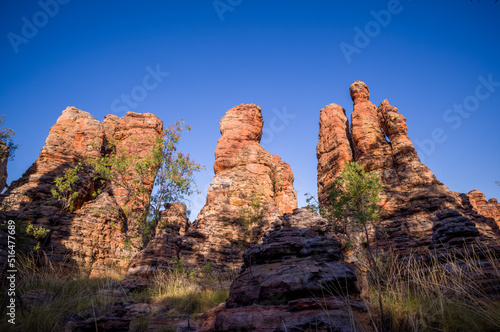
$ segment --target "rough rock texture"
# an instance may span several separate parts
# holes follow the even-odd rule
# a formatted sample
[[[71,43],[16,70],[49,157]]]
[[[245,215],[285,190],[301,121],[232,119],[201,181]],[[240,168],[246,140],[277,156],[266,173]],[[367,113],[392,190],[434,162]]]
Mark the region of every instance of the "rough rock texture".
[[[327,203],[327,189],[331,186],[334,179],[341,171],[344,167],[344,164],[353,160],[352,139],[349,130],[349,123],[344,110],[341,106],[334,104],[330,104],[321,110],[319,123],[320,127],[319,134],[319,141],[317,147],[317,152],[318,164],[317,168],[318,174],[318,199],[321,205]]]
[[[139,252],[132,260],[127,271],[127,278],[132,278],[141,277],[146,278],[158,271],[165,270],[169,270],[172,264],[172,258],[178,258],[179,246],[181,239],[190,223],[186,216],[186,205],[179,203],[174,203],[164,211],[162,211],[160,219],[156,228],[155,235],[144,249]]]
[[[432,246],[437,248],[442,247],[449,247],[455,244],[461,245],[465,242],[472,242],[475,238],[480,236],[480,233],[473,222],[468,218],[464,216],[457,211],[452,209],[443,209],[438,212],[434,218],[432,241]],[[457,243],[452,242],[458,240]]]
[[[78,267],[87,271],[91,271],[91,275],[100,275],[111,266],[121,271],[128,265],[128,261],[139,247],[127,244],[134,236],[134,231],[122,210],[123,202],[119,196],[118,203],[113,195],[115,191],[112,183],[110,192],[97,195],[97,189],[105,189],[99,181],[95,181],[86,168],[80,173],[76,187],[79,193],[73,213],[62,211],[60,205],[52,196],[51,191],[54,187],[54,178],[63,175],[66,169],[90,157],[99,157],[105,150],[107,138],[113,136],[117,141],[118,148],[127,147],[134,136],[141,144],[141,152],[135,150],[131,152],[147,154],[151,145],[146,139],[160,134],[162,123],[157,117],[149,113],[141,114],[129,112],[121,119],[111,116],[106,119],[104,125],[87,113],[74,107],[68,107],[50,130],[44,146],[38,158],[19,180],[12,182],[6,193],[0,196],[1,204],[7,209],[3,217],[31,223],[36,227],[42,226],[51,230],[50,234],[43,242],[45,250],[50,258],[56,261],[64,260],[69,263],[77,263]],[[114,128],[110,123],[118,123]]]
[[[161,133],[163,129],[163,123],[156,115],[149,113],[140,113],[128,112],[125,117],[120,118],[115,115],[107,115],[102,124],[105,131],[105,136],[107,141],[116,142],[116,152],[117,156],[125,155],[132,155],[146,158],[152,154],[152,150],[155,140]],[[112,184],[111,192],[119,205],[133,210],[132,202],[125,203],[130,198],[125,190],[115,184]],[[143,184],[148,191],[153,190],[154,178],[144,179]],[[126,180],[130,181],[134,179],[135,174],[132,170],[132,174]]]
[[[109,312],[105,306],[104,308],[97,306],[82,315],[73,315],[65,325],[63,331],[68,332],[84,332],[107,331],[177,331],[181,332],[197,331],[196,325],[190,318],[171,318],[169,309],[160,303],[139,303],[132,301],[127,302],[124,300],[115,302]]]
[[[477,190],[473,190],[466,194],[465,194],[468,198],[473,209],[485,217],[489,220],[491,226],[494,227],[493,222],[497,225],[497,230],[500,225],[500,202],[499,204],[496,198],[492,198],[487,201],[483,193]]]
[[[0,194],[6,186],[8,174],[7,173],[7,166],[9,155],[9,151],[7,146],[4,142],[0,140]]]
[[[392,251],[400,255],[407,255],[417,252],[425,252],[432,248],[437,248],[437,242],[442,241],[449,244],[468,243],[472,236],[478,242],[491,248],[500,246],[499,238],[495,231],[479,211],[485,203],[473,204],[482,200],[468,195],[472,204],[465,204],[465,199],[453,193],[434,176],[427,166],[420,162],[415,149],[407,133],[406,119],[386,99],[377,107],[369,101],[370,95],[368,87],[362,81],[355,81],[349,89],[354,104],[351,125],[353,159],[368,171],[374,171],[380,175],[385,187],[381,203],[383,211],[380,223],[381,228],[371,240],[374,246]],[[329,155],[346,155],[349,133],[338,135],[345,131],[347,120],[342,118],[341,106],[336,106],[336,118],[323,116],[324,109],[320,118],[320,130],[318,148],[318,196],[322,205],[326,196],[325,178],[330,180],[339,173],[345,158],[324,157],[329,150]],[[458,215],[448,216],[445,211],[452,209]],[[332,161],[329,170],[325,158]],[[486,210],[494,214],[492,204]]]
[[[254,104],[242,104],[227,111],[220,122],[221,135],[215,153],[214,178],[209,188],[205,205],[182,242],[180,256],[190,265],[199,265],[208,262],[216,265],[237,266],[241,263],[241,256],[245,248],[259,240],[265,227],[282,214],[291,212],[297,205],[296,195],[293,186],[293,174],[290,166],[277,157],[268,153],[260,146],[263,124],[261,109]]]
[[[385,138],[384,132],[380,125],[379,119],[377,115],[377,107],[369,101],[370,95],[368,87],[362,81],[355,81],[350,88],[350,94],[354,104],[351,119],[351,127],[354,155],[355,160],[368,171],[382,168],[391,170],[392,166],[391,147]],[[389,177],[394,174],[388,174]]]
[[[203,321],[200,331],[310,331],[371,331],[368,308],[362,298],[366,292],[366,281],[363,277],[360,268],[354,263],[345,262],[341,246],[341,242],[325,228],[317,225],[310,228],[305,228],[285,226],[268,234],[261,245],[251,247],[244,253],[244,264],[239,275],[231,286],[229,297],[224,305],[218,307],[199,318]],[[318,222],[322,219],[304,210],[297,209],[288,222],[305,225]],[[314,221],[307,221],[311,216]],[[324,218],[321,223],[326,225]]]
[[[238,198],[240,201],[259,193],[266,202],[274,202],[281,214],[291,212],[297,205],[295,192],[293,188],[293,174],[291,168],[277,156],[271,155],[260,146],[260,140],[262,136],[263,120],[260,107],[252,104],[242,104],[227,111],[219,123],[222,137],[219,139],[215,154],[214,170],[215,174],[214,183],[220,183],[227,179],[230,183],[230,191],[242,193],[238,196],[248,196],[246,197],[236,197],[235,205],[239,205]],[[201,212],[199,217],[203,218],[211,215],[211,203],[221,197],[217,193],[217,188],[211,187],[208,194],[207,204]],[[235,179],[241,180],[236,184]]]

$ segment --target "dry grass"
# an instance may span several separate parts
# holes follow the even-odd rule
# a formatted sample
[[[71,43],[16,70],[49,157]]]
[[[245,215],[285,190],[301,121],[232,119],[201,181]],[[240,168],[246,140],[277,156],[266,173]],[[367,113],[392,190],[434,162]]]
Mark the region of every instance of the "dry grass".
[[[198,317],[196,316],[218,305],[226,300],[229,295],[229,287],[232,281],[235,277],[235,273],[220,273],[211,271],[197,274],[198,275],[182,272],[158,272],[154,277],[152,287],[147,290],[149,297],[153,299],[156,303],[160,303],[168,309],[168,315],[171,317],[188,316]]]
[[[115,299],[105,295],[98,294],[98,290],[103,288],[111,279],[107,278],[91,279],[68,273],[67,271],[50,264],[42,268],[35,266],[30,258],[23,258],[18,260],[18,270],[16,286],[21,296],[30,291],[45,291],[53,294],[53,299],[31,305],[25,302],[23,309],[17,301],[16,314],[16,325],[9,324],[4,313],[0,323],[0,331],[58,331],[61,327],[61,322],[73,315],[85,316],[95,312],[102,314],[109,310]]]
[[[386,320],[392,331],[500,331],[500,303],[491,291],[500,289],[500,261],[486,250],[479,252],[468,250],[465,255],[458,256],[451,253],[440,254],[432,253],[424,260],[420,257],[413,255],[404,263],[395,259],[387,259],[381,264],[384,283],[382,293],[384,310],[388,316]],[[372,284],[370,291],[371,301],[377,311],[377,296],[376,287]]]
[[[93,278],[75,273],[71,274],[55,265],[50,264],[44,267],[36,267],[31,259],[27,258],[18,260],[18,276],[16,286],[21,296],[31,291],[43,291],[53,293],[53,299],[32,305],[24,305],[22,312],[18,302],[17,306],[15,326],[7,322],[8,316],[3,313],[0,319],[0,331],[61,331],[66,321],[79,316],[83,318],[99,317],[111,311],[114,303],[118,301],[124,302],[133,301],[141,303],[154,303],[162,306],[168,312],[167,317],[189,317],[194,318],[201,313],[224,302],[228,296],[230,284],[236,273],[221,274],[207,269],[197,272],[189,271],[159,272],[154,276],[152,285],[141,292],[128,295],[124,298],[113,295],[109,292],[101,292],[108,283],[119,280],[110,278]],[[131,323],[131,329],[138,331],[146,330],[151,317],[146,315],[136,317]],[[0,298],[1,303],[5,298]],[[6,296],[5,292],[0,296]]]

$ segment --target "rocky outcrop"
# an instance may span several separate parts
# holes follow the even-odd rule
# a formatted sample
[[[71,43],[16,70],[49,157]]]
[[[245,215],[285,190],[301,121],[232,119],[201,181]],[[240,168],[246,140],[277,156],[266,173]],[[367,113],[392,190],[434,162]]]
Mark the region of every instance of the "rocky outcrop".
[[[293,174],[291,168],[277,156],[271,155],[262,148],[259,142],[262,136],[263,121],[260,107],[252,104],[242,104],[227,111],[220,122],[221,135],[215,152],[214,177],[208,190],[206,202],[197,219],[182,241],[180,255],[188,265],[198,265],[208,263],[236,267],[241,264],[241,256],[245,248],[259,240],[265,228],[280,215],[291,212],[297,205],[296,195],[293,186]]]
[[[0,193],[3,191],[7,183],[7,176],[8,178],[7,169],[7,165],[9,157],[9,150],[6,144],[1,139],[0,141]]]
[[[362,81],[355,81],[350,88],[350,94],[354,104],[351,119],[351,127],[354,155],[355,160],[368,171],[383,169],[392,170],[393,163],[391,156],[391,147],[389,143],[386,139],[377,114],[377,107],[369,101],[370,95],[368,87]],[[386,177],[394,176],[392,171]]]
[[[362,300],[366,293],[366,282],[357,263],[345,261],[340,240],[328,231],[328,227],[316,226],[305,228],[285,226],[272,232],[264,238],[261,245],[251,247],[244,254],[244,264],[239,275],[231,286],[229,297],[225,304],[199,317],[203,322],[201,331],[300,331],[304,330],[325,331],[371,331],[367,304]],[[314,216],[314,223],[320,218],[303,210],[294,210],[294,216],[289,221],[298,224],[306,225],[313,222],[304,220]],[[326,225],[324,218],[320,224]]]
[[[117,157],[124,156],[134,156],[140,158],[144,158],[151,157],[156,138],[157,140],[163,129],[163,123],[156,115],[149,113],[140,113],[128,112],[125,117],[120,118],[115,115],[107,115],[102,124],[104,128],[106,142],[114,142]],[[115,183],[111,183],[111,192],[116,201],[121,207],[131,210],[135,209],[129,193],[124,189]],[[140,179],[144,188],[149,192],[153,191],[154,177]],[[129,174],[122,181],[131,181],[137,178],[137,173],[132,170]]]
[[[471,205],[473,210],[482,215],[488,219],[489,223],[493,228],[496,223],[496,230],[500,225],[500,202],[499,204],[496,198],[492,198],[487,201],[484,194],[478,190],[473,190],[468,193],[462,195],[466,195]]]
[[[317,154],[318,164],[317,168],[318,176],[318,200],[323,206],[328,202],[327,191],[331,186],[335,178],[341,171],[344,167],[345,163],[353,160],[352,140],[349,128],[349,123],[344,109],[340,106],[336,104],[330,104],[321,110],[319,124],[319,141],[317,147]]]
[[[52,260],[59,261],[65,260],[86,271],[91,271],[91,275],[100,275],[111,268],[121,271],[128,265],[130,258],[141,248],[133,240],[136,236],[132,220],[125,215],[122,209],[125,205],[123,198],[117,191],[115,184],[103,184],[99,181],[95,181],[88,167],[82,167],[78,174],[79,178],[75,185],[76,189],[79,193],[72,212],[63,210],[50,191],[54,188],[54,178],[62,176],[67,169],[90,157],[99,157],[106,153],[107,143],[111,138],[115,139],[117,153],[133,153],[140,156],[146,156],[151,150],[151,139],[161,134],[162,122],[155,116],[149,113],[139,114],[130,112],[120,119],[114,116],[108,116],[103,124],[89,114],[74,107],[68,107],[50,130],[44,146],[38,158],[19,180],[13,181],[5,194],[0,197],[2,205],[6,208],[4,217],[32,224],[36,227],[44,227],[50,230],[49,236],[43,241],[44,248]],[[140,143],[134,150],[132,141]]]
[[[434,218],[433,232],[431,245],[436,248],[444,247],[446,248],[455,245],[453,244],[461,245],[465,243],[474,241],[475,238],[480,236],[480,233],[473,222],[468,218],[464,216],[457,211],[452,209],[445,209],[439,211]],[[456,243],[452,242],[454,241],[459,241]]]
[[[386,190],[382,194],[382,219],[377,223],[380,227],[371,240],[374,246],[391,251],[403,256],[419,252],[426,252],[432,248],[437,248],[440,242],[455,245],[467,243],[474,237],[476,243],[481,243],[491,248],[499,245],[499,237],[478,210],[480,206],[486,206],[479,197],[475,208],[464,203],[464,199],[460,198],[437,180],[433,173],[419,159],[416,151],[407,133],[406,119],[386,99],[377,107],[370,102],[370,93],[368,87],[362,81],[355,81],[349,89],[354,104],[351,125],[353,159],[367,170],[379,174]],[[335,106],[334,116],[324,117],[326,107],[321,111],[318,149],[318,195],[321,204],[325,204],[327,185],[341,171],[343,161],[349,161],[349,155],[344,152],[349,150],[349,133],[345,134],[347,119],[342,118],[343,112],[341,106]],[[493,216],[494,208],[482,208]],[[472,203],[477,200],[470,195]],[[333,158],[328,156],[342,156]],[[330,104],[327,108],[333,109]],[[454,211],[452,216],[449,211]]]
[[[190,223],[186,216],[186,205],[179,203],[174,203],[166,207],[168,208],[161,212],[160,219],[156,228],[155,235],[143,250],[140,251],[132,260],[129,266],[126,277],[129,278],[146,278],[151,276],[158,271],[166,271],[170,269],[173,263],[172,258],[178,258],[179,247],[181,239]]]

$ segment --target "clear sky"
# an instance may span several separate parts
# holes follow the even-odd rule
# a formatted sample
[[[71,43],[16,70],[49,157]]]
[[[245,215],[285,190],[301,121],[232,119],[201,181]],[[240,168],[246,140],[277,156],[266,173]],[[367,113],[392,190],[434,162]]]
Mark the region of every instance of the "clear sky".
[[[419,155],[441,181],[454,191],[465,192],[475,189],[483,191],[488,198],[500,196],[499,180],[500,66],[500,5],[493,0],[473,1],[462,0],[434,1],[271,1],[267,0],[141,1],[50,0],[32,1],[2,0],[0,4],[0,71],[0,112],[7,116],[5,126],[16,130],[15,142],[21,145],[8,169],[8,182],[17,179],[36,160],[51,127],[67,106],[76,106],[102,121],[106,114],[124,115],[127,110],[155,113],[168,125],[181,118],[194,129],[183,137],[181,148],[208,169],[196,177],[203,194],[191,198],[193,218],[204,204],[206,191],[213,176],[214,151],[220,134],[218,122],[228,109],[242,103],[254,103],[262,107],[265,131],[262,146],[270,152],[278,155],[292,167],[300,206],[305,205],[304,193],[316,193],[316,149],[320,108],[331,103],[341,104],[350,116],[352,109],[348,88],[355,79],[365,81],[371,90],[371,101],[377,105],[386,97],[406,117],[410,136],[419,151]],[[156,80],[144,79],[152,71]]]

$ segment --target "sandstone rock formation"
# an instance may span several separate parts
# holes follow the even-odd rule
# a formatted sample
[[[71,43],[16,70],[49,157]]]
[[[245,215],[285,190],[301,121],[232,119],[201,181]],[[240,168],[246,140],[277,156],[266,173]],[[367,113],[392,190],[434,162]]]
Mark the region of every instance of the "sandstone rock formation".
[[[115,116],[108,116],[103,125],[89,114],[74,107],[67,107],[51,129],[44,146],[38,158],[19,180],[13,181],[5,194],[0,197],[1,203],[6,209],[4,217],[26,223],[30,223],[37,227],[41,226],[51,230],[48,238],[44,242],[44,248],[52,260],[68,260],[82,269],[91,271],[92,275],[99,275],[112,266],[121,272],[127,266],[131,257],[140,247],[131,241],[135,234],[130,225],[134,222],[127,219],[122,209],[125,205],[122,197],[113,184],[108,184],[112,189],[97,196],[97,189],[106,189],[99,181],[95,181],[86,167],[79,175],[79,179],[76,185],[79,194],[73,213],[62,211],[60,206],[52,196],[51,191],[54,187],[54,178],[62,175],[66,169],[90,157],[99,157],[106,151],[106,144],[110,137],[116,138],[118,153],[127,153],[132,141],[137,140],[142,145],[137,149],[129,152],[146,156],[150,151],[149,139],[161,134],[162,122],[155,116],[149,113],[139,114],[130,112],[120,119]]]
[[[190,223],[186,216],[186,205],[179,203],[172,203],[166,210],[162,211],[160,219],[156,228],[155,235],[143,250],[140,251],[132,260],[129,266],[126,277],[131,278],[141,277],[146,278],[154,274],[156,271],[167,270],[172,266],[172,258],[178,258],[179,247],[181,239]]]
[[[478,190],[473,190],[466,194],[465,194],[468,198],[473,209],[485,217],[490,220],[490,224],[493,228],[493,221],[497,226],[497,230],[500,225],[500,202],[499,204],[496,198],[492,198],[487,201],[483,193]]]
[[[249,244],[254,243],[261,237],[263,229],[282,214],[291,212],[297,205],[296,195],[293,186],[293,174],[290,166],[277,157],[266,152],[259,144],[262,135],[263,121],[260,107],[252,104],[242,104],[227,111],[220,122],[221,135],[215,152],[214,177],[208,191],[206,203],[182,242],[180,256],[190,265],[196,265],[202,262],[209,262],[216,265],[232,263],[234,268],[240,264],[243,251]]]
[[[298,225],[319,224],[309,228],[285,226],[272,232],[263,239],[263,243],[247,250],[244,255],[244,265],[239,275],[231,286],[229,297],[224,304],[200,317],[203,322],[201,331],[317,331],[371,331],[368,308],[362,298],[366,294],[365,281],[357,264],[345,262],[340,240],[328,231],[327,221],[307,211],[296,209],[288,222]]]
[[[347,119],[345,110],[340,106],[336,104],[330,104],[321,110],[320,115],[320,120],[319,141],[317,147],[317,152],[318,164],[317,168],[318,174],[318,199],[321,205],[327,204],[327,189],[331,186],[334,179],[341,171],[344,167],[344,164],[353,160],[352,140],[349,128],[349,123]]]
[[[102,124],[104,128],[105,136],[106,141],[111,141],[116,143],[116,152],[117,156],[123,156],[132,155],[144,158],[151,156],[154,142],[163,129],[163,124],[156,115],[149,113],[141,113],[127,112],[126,117],[120,118],[115,115],[107,115]],[[127,202],[131,195],[124,189],[113,183],[111,185],[111,193],[120,206],[133,210],[133,201]],[[154,178],[145,178],[142,183],[147,191],[152,191],[154,182]],[[124,181],[132,181],[136,173],[132,171],[130,177],[126,177]]]
[[[327,204],[326,191],[333,178],[340,173],[343,161],[355,160],[368,171],[374,171],[380,175],[385,187],[382,204],[383,209],[382,218],[379,222],[380,229],[371,240],[374,246],[387,249],[404,256],[418,251],[425,252],[432,248],[437,248],[440,240],[454,244],[468,242],[471,238],[491,248],[500,245],[498,236],[478,210],[489,211],[490,216],[495,215],[494,201],[488,206],[478,196],[469,195],[473,206],[476,201],[481,203],[469,208],[463,200],[453,193],[434,176],[427,166],[420,162],[415,149],[407,133],[406,119],[386,99],[377,107],[369,101],[370,95],[368,87],[362,81],[355,81],[349,89],[354,106],[351,125],[352,144],[347,129],[347,120],[341,107],[329,105],[321,111],[318,150],[318,196],[321,204]],[[355,153],[351,156],[347,153],[351,150]],[[439,211],[454,211],[452,214]]]

